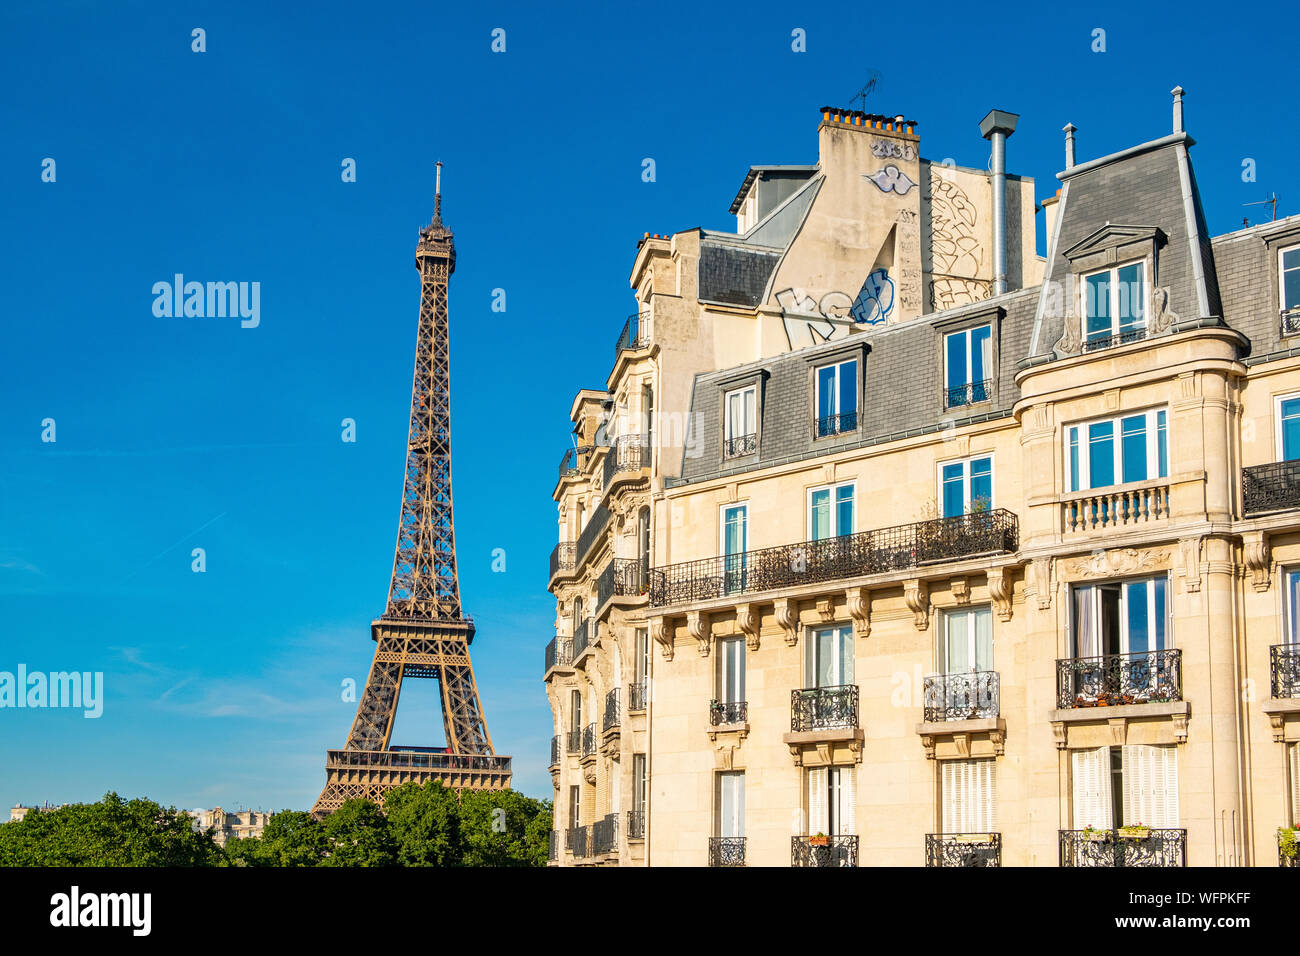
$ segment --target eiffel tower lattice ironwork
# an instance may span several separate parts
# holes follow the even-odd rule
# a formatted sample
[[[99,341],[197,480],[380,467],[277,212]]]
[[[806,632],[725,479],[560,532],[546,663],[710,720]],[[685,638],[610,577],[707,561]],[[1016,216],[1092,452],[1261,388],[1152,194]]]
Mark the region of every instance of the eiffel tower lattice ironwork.
[[[456,260],[453,233],[442,224],[439,162],[434,217],[420,232],[415,259],[421,276],[421,298],[403,495],[394,563],[386,611],[371,626],[376,651],[345,749],[327,751],[327,782],[312,811],[318,818],[336,809],[348,798],[361,797],[381,804],[386,792],[407,782],[437,779],[456,789],[504,789],[511,783],[511,757],[495,755],[483,714],[469,652],[475,631],[472,619],[462,614],[455,555],[451,477],[448,285]],[[438,681],[447,747],[443,748],[391,746],[391,733],[404,679],[429,677]]]

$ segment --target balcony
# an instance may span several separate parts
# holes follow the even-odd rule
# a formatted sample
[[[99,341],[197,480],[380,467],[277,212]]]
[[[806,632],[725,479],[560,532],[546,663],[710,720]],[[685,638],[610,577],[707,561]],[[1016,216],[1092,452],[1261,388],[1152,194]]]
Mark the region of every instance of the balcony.
[[[1242,469],[1243,513],[1248,516],[1291,509],[1300,508],[1300,459],[1246,467]]]
[[[616,853],[617,849],[618,827],[617,829],[618,817],[617,813],[611,813],[594,824],[592,828],[592,850],[594,855],[598,856]]]
[[[608,732],[618,729],[620,725],[620,688],[613,688],[606,694],[602,724],[602,732]]]
[[[858,728],[859,689],[857,685],[836,686],[796,690],[792,691],[791,732],[797,733]]]
[[[574,859],[585,859],[592,855],[592,848],[591,829],[587,827],[573,827],[569,832],[569,846]]]
[[[1300,643],[1291,643],[1271,646],[1270,653],[1271,695],[1275,699],[1300,698]]]
[[[1126,330],[1116,335],[1110,336],[1102,336],[1087,338],[1082,345],[1083,354],[1099,351],[1130,344],[1144,340],[1147,336],[1147,330],[1144,326]]]
[[[1090,707],[1116,706],[1181,701],[1181,650],[1167,649],[1126,654],[1110,654],[1096,657],[1061,659],[1057,661],[1058,709],[1065,710]]]
[[[550,559],[550,571],[549,580],[554,580],[557,575],[563,572],[570,572],[574,570],[576,565],[576,544],[572,542],[561,542],[553,549]]]
[[[581,754],[583,758],[594,756],[596,749],[596,726],[594,722],[589,724],[583,729],[582,734]]]
[[[923,683],[924,722],[935,722],[999,717],[999,701],[1000,679],[997,671],[977,671],[964,673],[926,676]]]
[[[648,699],[648,681],[644,679],[628,685],[628,709],[629,713],[645,712]]]
[[[630,314],[617,339],[615,349],[616,363],[623,352],[647,347],[650,343],[649,331],[646,321],[651,314],[647,311]]]
[[[650,605],[659,607],[909,569],[983,555],[1015,552],[1018,548],[1018,519],[1013,512],[999,509],[875,530],[669,565],[649,571]]]
[[[1280,310],[1279,319],[1279,331],[1281,337],[1287,337],[1300,334],[1300,308],[1292,308]]]
[[[1001,867],[1001,846],[1000,833],[937,833],[926,835],[926,867]]]
[[[713,727],[745,723],[747,719],[747,702],[743,701],[735,702],[727,702],[712,700],[710,704],[709,715],[710,723]]]
[[[568,755],[575,755],[581,753],[582,741],[582,733],[581,729],[575,729],[567,732],[566,751]]]
[[[724,867],[745,866],[746,837],[710,837],[708,848],[708,866],[713,867]]]
[[[1103,490],[1068,493],[1061,501],[1063,533],[1122,530],[1169,520],[1169,487],[1167,479],[1116,486]]]
[[[601,538],[611,518],[611,514],[603,503],[594,508],[578,538],[576,545],[575,568],[581,566],[594,546]]]
[[[549,767],[554,767],[558,766],[560,762],[561,744],[561,739],[559,735],[552,737],[550,752]]]
[[[645,436],[631,434],[618,436],[609,447],[603,462],[603,490],[607,494],[620,479],[638,475],[651,467],[652,449]]]
[[[571,664],[574,658],[573,649],[573,641],[568,638],[562,638],[557,636],[546,646],[544,658],[544,674],[550,672],[553,668],[567,666]]]
[[[993,383],[991,379],[958,385],[944,389],[945,408],[952,409],[986,402],[991,400]]]
[[[637,598],[646,594],[648,589],[648,575],[641,561],[634,559],[615,558],[604,568],[597,581],[597,591],[596,606],[598,615],[615,596]]]
[[[591,633],[593,629],[591,619],[583,618],[575,628],[575,632],[572,642],[572,661],[577,661],[586,651],[590,643]]]
[[[815,425],[815,435],[819,438],[828,437],[855,431],[858,426],[858,415],[855,411],[818,418]]]
[[[1186,829],[1157,829],[1143,828],[1132,835],[1125,835],[1125,829],[1094,830],[1063,830],[1059,832],[1060,854],[1060,867],[1185,867]]]
[[[791,867],[858,867],[858,835],[841,835],[828,837],[798,836],[792,837]]]
[[[756,433],[725,439],[723,449],[723,459],[729,459],[746,456],[756,453],[758,448],[758,437]]]
[[[638,840],[644,840],[645,836],[645,811],[642,809],[635,809],[627,812],[627,838],[629,841]]]
[[[565,451],[559,464],[558,473],[558,480],[577,476],[579,472],[576,462],[577,458],[574,449],[570,448]]]

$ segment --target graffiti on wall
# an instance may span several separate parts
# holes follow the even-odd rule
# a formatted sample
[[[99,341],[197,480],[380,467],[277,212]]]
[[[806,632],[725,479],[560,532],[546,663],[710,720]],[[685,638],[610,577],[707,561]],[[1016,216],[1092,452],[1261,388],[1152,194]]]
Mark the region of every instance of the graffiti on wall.
[[[982,265],[983,250],[976,234],[977,208],[957,183],[947,178],[940,169],[934,169],[931,181],[931,253],[933,278],[931,282],[932,305],[936,311],[987,299],[990,292],[990,282],[977,278]]]
[[[906,174],[893,164],[889,164],[872,174],[863,174],[863,178],[875,184],[884,193],[894,192],[900,195],[905,195],[917,185]]]
[[[816,300],[800,289],[788,288],[777,293],[776,298],[782,310],[789,348],[796,349],[847,336],[855,325],[882,325],[895,307],[895,284],[886,269],[880,268],[869,273],[855,296],[836,290],[826,293]]]

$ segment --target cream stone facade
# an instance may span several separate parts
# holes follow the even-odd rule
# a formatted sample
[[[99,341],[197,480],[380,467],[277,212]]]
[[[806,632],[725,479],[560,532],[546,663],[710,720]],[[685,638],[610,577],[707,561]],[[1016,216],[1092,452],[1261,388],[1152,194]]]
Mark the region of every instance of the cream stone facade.
[[[925,161],[914,121],[823,109],[817,165],[753,167],[733,205],[737,234],[695,230],[641,241],[630,280],[637,299],[603,389],[580,390],[570,410],[575,449],[561,461],[550,588],[557,598],[556,638],[546,650],[545,681],[555,721],[551,766],[555,787],[554,865],[964,865],[1065,866],[1285,865],[1300,806],[1300,645],[1294,620],[1300,589],[1300,216],[1212,238],[1207,234],[1176,89],[1173,132],[1108,157],[1075,163],[1073,126],[1059,192],[1043,203],[1048,257],[1035,256],[1034,182],[996,173],[1015,115],[993,112],[994,174]]]

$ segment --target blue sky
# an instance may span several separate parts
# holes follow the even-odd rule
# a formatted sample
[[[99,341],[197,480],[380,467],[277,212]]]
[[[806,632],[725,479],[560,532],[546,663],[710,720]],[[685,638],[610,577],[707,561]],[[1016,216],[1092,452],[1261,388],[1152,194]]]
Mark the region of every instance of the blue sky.
[[[727,208],[750,163],[814,163],[819,106],[845,105],[873,68],[884,76],[867,108],[918,120],[923,156],[983,167],[989,150],[976,125],[990,107],[1022,114],[1007,151],[1010,170],[1037,178],[1039,199],[1056,191],[1065,122],[1077,125],[1080,162],[1169,132],[1171,87],[1184,85],[1192,155],[1212,234],[1268,214],[1241,204],[1280,193],[1279,216],[1297,212],[1291,66],[1279,51],[1297,31],[1294,8],[1225,19],[1186,5],[1171,19],[1130,4],[992,16],[974,4],[909,6],[664,3],[650,7],[617,5],[316,4],[301,18],[260,4],[8,3],[0,16],[0,252],[4,338],[0,348],[0,669],[103,671],[107,693],[101,719],[77,711],[0,709],[0,803],[91,800],[110,789],[182,806],[309,807],[324,782],[324,750],[342,745],[356,707],[340,698],[343,679],[364,680],[373,650],[368,622],[383,610],[395,541],[418,300],[415,233],[433,212],[433,161],[444,161],[444,212],[460,253],[451,291],[456,522],[463,598],[479,627],[472,653],[495,747],[514,756],[516,788],[550,798],[546,761],[551,724],[540,673],[555,609],[544,585],[556,525],[551,493],[574,390],[603,383],[623,319],[635,306],[626,283],[640,233],[735,226]],[[195,280],[260,282],[260,325],[241,329],[238,319],[155,318],[151,288],[178,273]],[[427,694],[400,712],[397,743],[441,737]],[[192,548],[206,549],[207,572],[191,572]],[[357,421],[357,442],[341,442],[341,419]],[[491,30],[506,30],[506,53],[491,52]],[[341,182],[343,159],[356,159],[357,182]],[[807,53],[791,51],[793,29],[807,31]],[[193,28],[206,30],[206,53],[191,52]],[[55,159],[56,182],[40,181],[44,158]],[[57,442],[40,441],[45,418],[55,419]],[[640,179],[645,157],[656,160],[656,182]],[[506,312],[490,311],[496,288],[506,289]],[[1257,182],[1242,182],[1244,159],[1255,160]],[[495,548],[506,551],[506,572],[492,572]],[[1096,28],[1105,30],[1106,52],[1092,52]]]

